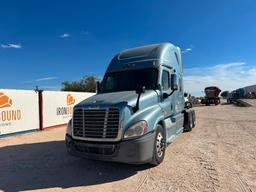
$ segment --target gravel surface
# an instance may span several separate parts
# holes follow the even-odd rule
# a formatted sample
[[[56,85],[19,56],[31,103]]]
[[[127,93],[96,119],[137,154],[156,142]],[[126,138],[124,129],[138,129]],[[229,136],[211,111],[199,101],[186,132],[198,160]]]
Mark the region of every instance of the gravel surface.
[[[154,167],[150,165],[143,165],[139,166],[86,160],[73,157],[67,155],[63,139],[64,139],[65,128],[60,128],[50,129],[42,132],[38,132],[19,136],[0,139],[0,190],[5,191],[24,191],[28,190],[47,191],[57,191],[61,190],[72,191],[88,191],[92,192],[99,191],[114,191],[118,192],[133,191],[156,191],[160,192],[165,191],[181,191],[221,191],[234,192],[238,191],[247,192],[256,192],[256,108],[252,107],[243,108],[230,105],[218,105],[220,106],[197,107],[195,108],[197,116],[197,124],[191,133],[182,133],[172,144],[168,146],[164,162],[160,166]]]

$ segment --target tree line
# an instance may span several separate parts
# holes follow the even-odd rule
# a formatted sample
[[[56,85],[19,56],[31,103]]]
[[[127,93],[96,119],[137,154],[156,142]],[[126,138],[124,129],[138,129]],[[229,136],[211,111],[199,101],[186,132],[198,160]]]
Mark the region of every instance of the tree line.
[[[99,80],[96,76],[90,75],[86,76],[85,76],[81,79],[77,81],[66,81],[62,82],[62,86],[61,91],[65,91],[82,92],[96,92],[96,84]]]

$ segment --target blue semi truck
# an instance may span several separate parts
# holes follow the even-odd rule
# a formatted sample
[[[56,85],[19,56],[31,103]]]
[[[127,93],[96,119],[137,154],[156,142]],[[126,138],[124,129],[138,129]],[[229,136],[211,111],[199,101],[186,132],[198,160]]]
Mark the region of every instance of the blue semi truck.
[[[122,51],[114,57],[107,68],[102,82],[97,84],[97,94],[91,97],[86,99],[74,107],[72,120],[70,120],[67,126],[66,139],[65,139],[68,152],[72,155],[92,159],[136,164],[149,163],[156,165],[160,164],[164,159],[166,147],[180,134],[185,131],[191,131],[195,124],[195,113],[193,109],[188,109],[184,107],[183,70],[180,48],[177,47],[170,43],[162,43],[134,48]]]

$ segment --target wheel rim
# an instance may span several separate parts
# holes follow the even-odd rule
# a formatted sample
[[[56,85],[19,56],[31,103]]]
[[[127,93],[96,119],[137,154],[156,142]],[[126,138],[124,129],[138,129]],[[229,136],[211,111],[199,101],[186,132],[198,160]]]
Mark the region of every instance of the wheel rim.
[[[165,145],[164,142],[164,138],[161,132],[160,131],[157,135],[156,142],[156,149],[158,157],[162,157],[163,153],[164,153],[164,149]]]

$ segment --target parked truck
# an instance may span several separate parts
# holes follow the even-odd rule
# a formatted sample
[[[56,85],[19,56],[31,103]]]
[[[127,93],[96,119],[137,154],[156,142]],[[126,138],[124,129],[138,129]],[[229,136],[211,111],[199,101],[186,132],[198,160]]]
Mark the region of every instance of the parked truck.
[[[97,84],[97,94],[81,102],[74,107],[72,120],[70,120],[67,126],[66,139],[65,139],[68,152],[72,155],[91,159],[111,161],[136,164],[149,163],[156,165],[160,164],[164,160],[166,146],[173,142],[176,137],[184,131],[191,131],[195,124],[195,112],[191,109],[184,109],[183,76],[183,69],[181,57],[181,52],[179,48],[169,43],[162,43],[125,50],[117,54],[112,60],[107,68],[102,82]]]
[[[219,94],[221,91],[218,87],[214,86],[209,86],[211,87],[206,87],[204,91],[205,93],[205,97],[202,99],[201,103],[207,105],[213,104],[217,105],[220,104],[220,99]]]
[[[235,90],[231,92],[230,92],[227,99],[227,103],[233,104],[236,103],[237,99],[239,99],[237,92]]]

